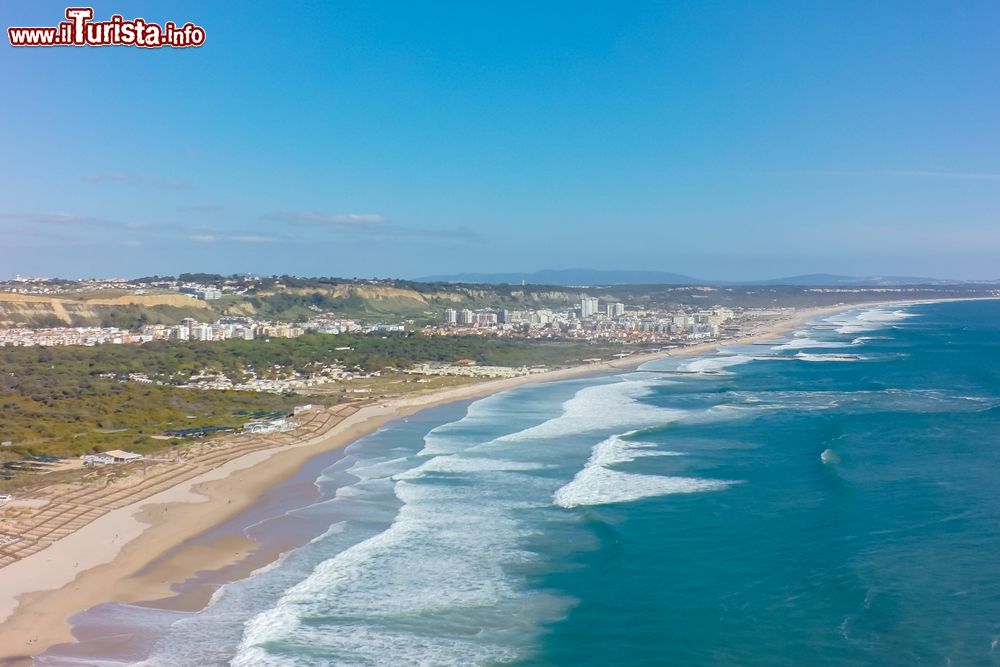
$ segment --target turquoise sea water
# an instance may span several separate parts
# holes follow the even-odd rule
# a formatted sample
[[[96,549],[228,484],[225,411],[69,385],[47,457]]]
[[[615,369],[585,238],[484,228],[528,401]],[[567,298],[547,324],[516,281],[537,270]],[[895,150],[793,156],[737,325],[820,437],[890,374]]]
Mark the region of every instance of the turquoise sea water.
[[[204,612],[189,614],[113,604],[90,612],[92,621],[143,637],[140,648],[148,665],[1000,665],[1000,302],[977,302],[860,309],[816,321],[781,343],[726,348],[724,354],[654,362],[633,373],[527,387],[477,401],[425,411],[353,444],[342,458],[317,468],[319,500],[260,521],[250,532],[294,521],[312,527],[312,540],[248,579],[224,586]],[[44,657],[39,664],[117,664],[111,659],[74,660],[67,654]]]

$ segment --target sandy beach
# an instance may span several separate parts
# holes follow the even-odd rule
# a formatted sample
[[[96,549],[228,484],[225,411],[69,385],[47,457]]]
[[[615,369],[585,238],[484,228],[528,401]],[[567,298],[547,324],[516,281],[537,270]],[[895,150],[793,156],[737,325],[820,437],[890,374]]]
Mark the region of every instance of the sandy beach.
[[[742,338],[700,344],[520,377],[486,381],[461,387],[393,399],[367,405],[334,423],[329,429],[294,444],[256,451],[234,458],[171,487],[103,515],[39,551],[0,569],[0,665],[31,664],[31,658],[54,644],[73,641],[68,617],[100,603],[158,600],[172,595],[171,586],[192,577],[198,571],[217,569],[241,561],[257,546],[248,539],[230,539],[185,546],[187,542],[248,508],[266,490],[290,478],[312,458],[343,447],[393,420],[436,405],[481,397],[531,383],[549,382],[630,369],[662,357],[705,354],[727,345],[751,343],[776,338],[814,318],[853,307],[843,304],[824,308],[800,310]]]

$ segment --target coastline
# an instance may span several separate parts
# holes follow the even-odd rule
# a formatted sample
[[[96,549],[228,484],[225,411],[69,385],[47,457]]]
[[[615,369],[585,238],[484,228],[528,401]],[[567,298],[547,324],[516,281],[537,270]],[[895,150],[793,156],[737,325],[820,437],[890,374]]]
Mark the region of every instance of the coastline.
[[[854,308],[920,303],[914,300],[849,304],[802,310],[746,337],[699,344],[514,378],[484,381],[476,384],[388,400],[365,406],[320,434],[298,443],[245,454],[152,496],[112,511],[38,552],[0,570],[0,665],[30,664],[31,657],[56,644],[74,641],[69,620],[70,615],[104,602],[136,602],[168,598],[175,594],[170,588],[202,571],[219,569],[242,561],[257,545],[251,540],[230,540],[194,546],[185,544],[248,509],[263,492],[289,479],[313,458],[340,449],[388,422],[437,405],[478,398],[528,384],[557,381],[628,370],[655,359],[703,354],[731,345],[748,344],[779,337],[817,317]]]

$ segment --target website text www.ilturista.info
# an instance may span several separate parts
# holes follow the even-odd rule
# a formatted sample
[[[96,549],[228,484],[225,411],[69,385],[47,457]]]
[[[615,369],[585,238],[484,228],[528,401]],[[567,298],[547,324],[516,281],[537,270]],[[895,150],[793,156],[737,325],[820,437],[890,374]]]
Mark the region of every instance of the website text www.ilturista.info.
[[[138,18],[127,20],[116,14],[106,21],[93,21],[94,11],[89,7],[70,7],[65,10],[66,20],[53,27],[8,27],[8,35],[11,45],[17,47],[94,46],[135,46],[145,48],[171,47],[175,48],[198,47],[205,43],[206,29],[189,22],[179,27],[173,20],[161,25]]]

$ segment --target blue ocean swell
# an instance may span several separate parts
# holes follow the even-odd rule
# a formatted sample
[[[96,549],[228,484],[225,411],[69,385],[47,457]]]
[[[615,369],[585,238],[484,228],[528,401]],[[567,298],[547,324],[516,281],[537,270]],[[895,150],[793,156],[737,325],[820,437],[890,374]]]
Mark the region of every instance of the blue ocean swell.
[[[534,665],[620,665],[1000,664],[1000,589],[995,576],[1000,535],[998,430],[1000,415],[1000,307],[992,302],[923,305],[906,308],[906,313],[858,311],[805,329],[798,338],[809,343],[773,349],[753,346],[736,352],[759,360],[701,366],[701,375],[684,374],[681,385],[662,386],[649,400],[663,406],[696,405],[702,401],[752,410],[753,418],[704,424],[676,423],[642,433],[642,438],[684,453],[693,470],[743,481],[721,493],[663,497],[586,509],[600,548],[577,554],[571,570],[555,571],[538,583],[579,599],[566,618],[550,626],[539,650],[520,663]],[[823,363],[797,355],[804,350],[817,355],[852,355]],[[635,467],[653,473],[664,459],[639,459]],[[673,360],[646,367],[682,371],[684,362]]]

